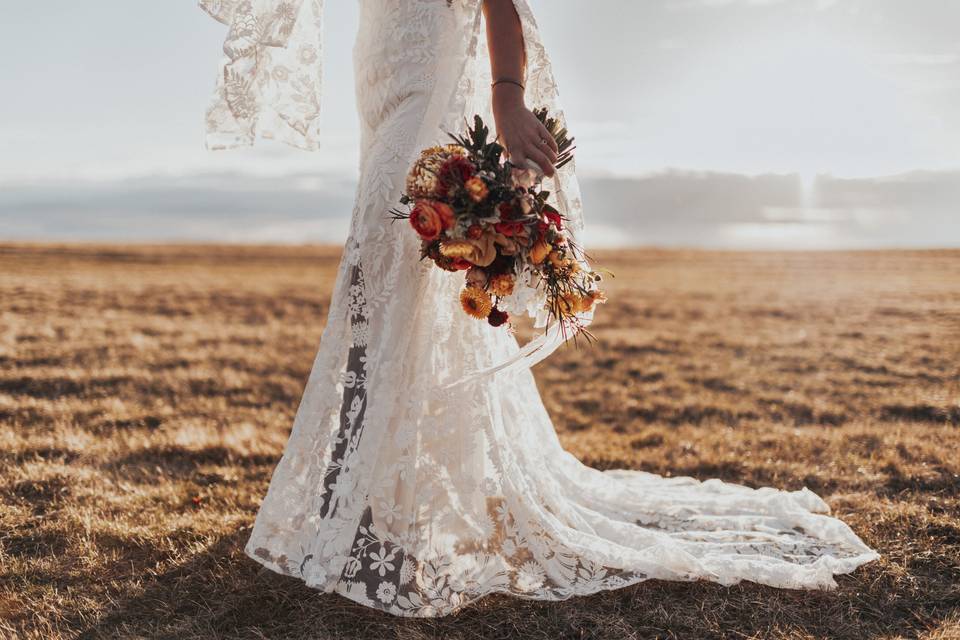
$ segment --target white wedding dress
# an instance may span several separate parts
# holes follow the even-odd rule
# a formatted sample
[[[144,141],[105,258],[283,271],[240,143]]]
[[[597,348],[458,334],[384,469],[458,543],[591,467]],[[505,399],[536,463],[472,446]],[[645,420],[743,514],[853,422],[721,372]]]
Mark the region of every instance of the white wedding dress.
[[[404,616],[446,615],[487,593],[502,592],[554,601],[651,579],[715,581],[727,585],[746,580],[787,588],[830,588],[835,577],[877,557],[842,521],[823,515],[829,507],[810,491],[755,490],[714,480],[667,478],[636,471],[599,471],[585,466],[562,448],[528,366],[514,367],[447,391],[443,386],[516,356],[519,346],[508,333],[467,317],[457,306],[461,278],[419,261],[419,240],[406,226],[391,224],[387,215],[403,191],[405,173],[420,149],[446,140],[445,131],[461,131],[466,116],[489,113],[489,76],[478,0],[360,0],[362,20],[353,55],[362,134],[360,180],[351,227],[321,344],[284,454],[277,467],[245,550],[268,568],[373,607]],[[222,75],[207,119],[211,149],[252,143],[256,136],[275,138],[309,149],[316,148],[320,77],[321,0],[200,0],[205,10],[230,26]],[[528,104],[560,113],[549,63],[527,0],[514,0],[526,39]],[[581,229],[580,202],[572,167],[566,167],[551,188],[563,213]]]

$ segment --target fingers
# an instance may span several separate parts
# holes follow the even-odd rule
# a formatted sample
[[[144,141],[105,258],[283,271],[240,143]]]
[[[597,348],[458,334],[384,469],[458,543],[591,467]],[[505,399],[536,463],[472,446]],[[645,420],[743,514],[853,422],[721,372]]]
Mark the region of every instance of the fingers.
[[[549,147],[554,153],[554,161],[559,151],[559,149],[556,141],[554,137],[544,125],[538,121],[538,134],[540,138],[546,141]]]
[[[521,167],[526,167],[527,162],[527,158],[523,152],[522,148],[518,144],[515,151],[513,152],[508,151],[508,156],[509,160],[514,166]]]
[[[532,145],[528,145],[523,154],[538,165],[546,176],[551,177],[554,175],[555,171],[553,163],[548,157],[545,152]]]
[[[558,155],[555,141],[547,129],[537,121],[535,126],[521,130],[515,135],[505,134],[503,140],[507,156],[513,165],[520,167],[528,167],[528,159],[538,166],[544,175],[552,178],[555,174],[555,165]]]
[[[541,153],[553,164],[557,161],[557,154],[549,144],[541,138],[537,137],[528,140],[527,144]]]

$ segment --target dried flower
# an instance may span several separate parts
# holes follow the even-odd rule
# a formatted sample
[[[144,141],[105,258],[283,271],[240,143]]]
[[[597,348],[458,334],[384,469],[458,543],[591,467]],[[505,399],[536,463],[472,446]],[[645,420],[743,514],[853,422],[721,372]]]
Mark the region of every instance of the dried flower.
[[[440,251],[444,256],[452,258],[463,258],[478,266],[483,267],[489,266],[496,258],[497,254],[496,246],[493,234],[486,234],[477,239],[457,240],[442,240]]]
[[[523,245],[519,242],[518,242],[516,237],[508,237],[498,233],[494,237],[495,242],[500,248],[501,254],[508,256],[516,255],[521,249]]]
[[[526,190],[534,186],[537,181],[537,173],[531,169],[526,169],[515,167],[511,171],[511,176],[514,187]]]
[[[494,327],[500,327],[509,321],[509,314],[495,307],[490,312],[487,318],[489,324]]]
[[[460,297],[461,306],[468,315],[477,319],[487,319],[494,306],[488,293],[482,289],[474,287],[467,287],[462,290]]]
[[[442,197],[446,197],[455,189],[464,185],[476,172],[476,167],[465,157],[455,155],[446,160],[440,168],[438,174],[438,192]]]
[[[447,160],[454,156],[464,156],[467,152],[462,146],[452,144],[443,146],[435,146],[424,150],[409,172],[406,183],[406,192],[409,197],[416,198],[436,199],[441,196],[438,176],[441,168]]]
[[[488,280],[486,272],[482,268],[473,267],[467,272],[466,277],[467,285],[480,288],[486,287]]]
[[[594,290],[587,294],[583,301],[583,311],[591,311],[595,308],[596,304],[601,304],[606,302],[607,298],[604,292],[599,290]]]
[[[501,297],[509,296],[513,293],[515,281],[513,276],[509,274],[499,274],[490,279],[489,284],[490,291],[495,295]]]
[[[480,178],[475,176],[468,179],[464,184],[464,186],[468,194],[473,201],[479,203],[486,199],[489,194],[489,190],[485,182]]]
[[[533,246],[530,251],[530,262],[536,265],[543,262],[552,249],[551,245],[544,239],[540,238]]]
[[[566,266],[566,262],[562,256],[558,251],[554,250],[547,255],[552,266],[557,269],[561,269]]]
[[[543,215],[545,219],[556,227],[558,231],[563,231],[563,226],[562,217],[560,213],[550,205],[545,205],[543,211]]]
[[[529,215],[533,210],[533,198],[528,195],[521,197],[518,201],[519,207],[524,215]]]
[[[557,300],[557,306],[560,312],[564,316],[571,316],[584,310],[583,307],[584,301],[579,295],[574,292],[568,292],[561,295]]]
[[[469,256],[474,252],[474,247],[472,243],[466,240],[445,240],[441,242],[440,250],[442,255],[453,258],[458,257],[464,258]]]
[[[495,230],[502,235],[510,237],[522,233],[525,227],[521,222],[514,221],[498,222],[494,226]]]

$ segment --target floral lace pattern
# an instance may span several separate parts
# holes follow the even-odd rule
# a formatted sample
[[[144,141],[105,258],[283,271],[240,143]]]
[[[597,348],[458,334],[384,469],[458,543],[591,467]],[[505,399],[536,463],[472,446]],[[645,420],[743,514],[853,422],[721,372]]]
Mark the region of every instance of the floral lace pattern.
[[[320,110],[323,0],[200,0],[200,6],[213,17],[230,26],[223,48],[224,56],[213,99],[207,114],[207,145],[210,150],[252,145],[257,137],[274,139],[309,150],[317,149]]]
[[[650,579],[711,580],[726,584],[749,580],[782,587],[828,588],[836,575],[877,557],[845,524],[824,514],[827,504],[808,491],[786,492],[622,470],[601,472],[583,465],[561,446],[528,367],[518,367],[473,380],[470,394],[439,394],[437,388],[518,355],[516,339],[458,312],[456,279],[420,262],[417,238],[392,226],[387,213],[402,191],[405,172],[421,148],[440,142],[471,113],[489,116],[489,72],[481,32],[480,0],[360,0],[361,18],[354,59],[362,135],[360,178],[351,225],[327,323],[286,449],[276,469],[245,551],[269,569],[304,580],[307,584],[401,616],[447,615],[487,593],[504,592],[527,598],[557,600]],[[316,144],[314,121],[318,109],[319,1],[202,0],[209,13],[231,25],[225,67],[208,120],[212,139],[231,147],[267,134],[310,149]],[[529,101],[559,114],[556,85],[527,0],[514,0],[527,44]],[[562,212],[582,229],[581,204],[572,165],[566,166],[552,185]]]

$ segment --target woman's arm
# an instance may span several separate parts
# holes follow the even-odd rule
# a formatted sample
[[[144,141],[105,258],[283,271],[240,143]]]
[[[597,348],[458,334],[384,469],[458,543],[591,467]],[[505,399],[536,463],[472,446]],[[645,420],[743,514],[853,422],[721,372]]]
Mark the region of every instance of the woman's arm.
[[[492,76],[494,81],[492,106],[499,139],[506,149],[511,162],[525,168],[528,159],[536,163],[547,176],[553,176],[557,154],[557,144],[548,131],[525,105],[523,83],[526,60],[522,26],[512,0],[483,0],[483,10],[486,21],[488,45],[490,53]]]

